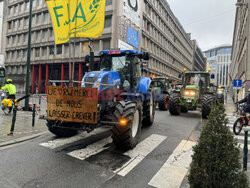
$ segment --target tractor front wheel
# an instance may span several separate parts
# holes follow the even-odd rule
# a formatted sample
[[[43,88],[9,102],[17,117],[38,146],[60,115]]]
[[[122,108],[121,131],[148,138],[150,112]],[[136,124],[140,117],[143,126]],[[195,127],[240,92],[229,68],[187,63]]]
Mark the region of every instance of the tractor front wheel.
[[[114,120],[119,123],[121,119],[125,119],[128,123],[125,125],[114,125],[112,129],[112,138],[114,143],[117,147],[128,148],[126,149],[131,149],[136,146],[139,140],[141,132],[142,120],[142,107],[141,102],[129,101],[119,101],[115,108],[114,115]]]
[[[170,95],[169,104],[169,111],[171,115],[180,115],[180,108],[181,110],[179,99],[179,95],[178,93],[174,93]]]
[[[155,108],[156,104],[154,98],[154,94],[152,90],[150,93],[149,99],[148,100],[146,99],[143,106],[143,115],[144,117],[142,121],[142,125],[145,126],[151,126],[153,124],[154,120],[155,112]]]
[[[207,119],[208,115],[210,114],[211,108],[213,104],[213,98],[212,96],[207,94],[208,95],[204,95],[202,101],[202,118]]]
[[[64,128],[60,127],[57,126],[58,122],[57,121],[47,120],[47,126],[49,131],[59,137],[70,137],[75,135],[79,132],[77,130],[69,129]],[[66,124],[65,122],[62,123]]]
[[[159,98],[159,103],[158,101],[159,109],[163,111],[168,110],[169,100],[169,95],[167,94],[161,94]]]

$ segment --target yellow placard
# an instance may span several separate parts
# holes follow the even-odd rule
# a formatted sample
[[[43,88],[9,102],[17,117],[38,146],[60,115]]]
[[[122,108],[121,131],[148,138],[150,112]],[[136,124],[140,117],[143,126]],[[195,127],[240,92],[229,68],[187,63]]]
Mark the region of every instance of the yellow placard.
[[[70,122],[84,123],[93,124],[97,124],[97,107],[98,101],[97,92],[98,92],[96,88],[69,87],[53,86],[47,86],[47,118],[50,120],[56,120]]]
[[[70,38],[77,37],[96,38],[101,36],[104,28],[106,0],[46,0],[47,5],[49,10],[53,25],[55,36],[55,40],[56,44],[66,43]]]

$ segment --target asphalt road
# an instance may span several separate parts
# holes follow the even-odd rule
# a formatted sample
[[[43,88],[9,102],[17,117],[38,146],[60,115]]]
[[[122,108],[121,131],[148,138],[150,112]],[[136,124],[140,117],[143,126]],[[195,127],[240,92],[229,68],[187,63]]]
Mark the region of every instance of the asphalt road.
[[[183,187],[184,185],[186,170],[189,165],[191,158],[191,148],[195,143],[190,139],[195,128],[200,126],[200,112],[191,112],[177,116],[171,116],[168,112],[156,111],[156,115],[154,125],[148,128],[143,128],[140,143],[133,150],[127,151],[122,151],[115,148],[110,137],[110,130],[104,128],[94,131],[90,134],[84,133],[69,139],[59,139],[50,134],[38,139],[8,148],[0,149],[0,188],[19,187],[43,187],[45,188],[52,187],[130,187],[142,188],[147,187],[171,187],[177,185]]]

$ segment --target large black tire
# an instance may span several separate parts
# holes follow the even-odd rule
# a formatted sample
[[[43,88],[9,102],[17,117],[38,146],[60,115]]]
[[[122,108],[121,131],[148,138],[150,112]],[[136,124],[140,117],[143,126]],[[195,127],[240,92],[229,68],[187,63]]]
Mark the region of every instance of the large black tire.
[[[235,122],[233,126],[233,131],[235,135],[239,135],[241,131],[243,126],[243,122],[241,118],[238,118]]]
[[[143,117],[144,117],[142,121],[142,125],[145,126],[151,126],[153,124],[154,120],[156,104],[155,101],[153,91],[150,93],[149,100],[145,100],[143,107]]]
[[[56,121],[48,120],[47,121],[47,126],[49,131],[59,137],[70,137],[75,135],[79,132],[77,130],[69,129],[62,128],[60,127],[56,127],[57,122]],[[65,122],[63,122],[63,124],[68,124]]]
[[[202,118],[207,119],[208,115],[210,114],[211,108],[214,102],[213,100],[213,96],[208,94],[206,94],[203,96],[202,103]]]
[[[180,108],[181,110],[179,99],[179,95],[178,93],[174,93],[170,95],[169,102],[169,111],[171,115],[180,115]]]
[[[169,95],[167,94],[161,94],[159,98],[158,107],[159,105],[159,110],[165,111],[168,110],[169,100]]]
[[[181,106],[181,112],[183,113],[187,113],[188,112],[188,108],[184,107],[186,106]]]
[[[119,123],[120,119],[125,118],[127,121],[127,125],[125,126],[118,125],[114,125],[112,129],[112,137],[114,144],[118,147],[129,149],[131,149],[136,146],[139,140],[141,132],[142,122],[142,107],[141,102],[131,101],[119,101],[115,108],[114,115],[114,120]]]

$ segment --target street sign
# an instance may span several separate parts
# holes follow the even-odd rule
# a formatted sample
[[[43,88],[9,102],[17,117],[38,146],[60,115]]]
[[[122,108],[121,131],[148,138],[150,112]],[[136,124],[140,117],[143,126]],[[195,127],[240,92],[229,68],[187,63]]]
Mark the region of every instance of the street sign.
[[[233,87],[239,88],[242,87],[242,80],[240,79],[234,79],[233,82]]]

